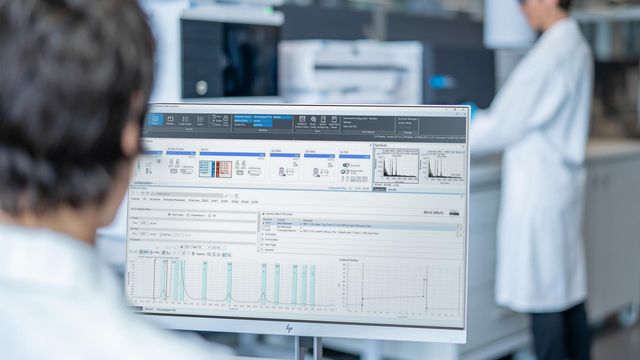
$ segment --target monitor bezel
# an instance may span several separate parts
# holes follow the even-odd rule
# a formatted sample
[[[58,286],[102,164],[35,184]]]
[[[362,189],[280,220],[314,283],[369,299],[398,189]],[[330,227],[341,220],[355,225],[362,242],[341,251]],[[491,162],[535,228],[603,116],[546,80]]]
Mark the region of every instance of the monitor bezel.
[[[469,226],[470,170],[469,143],[470,107],[465,105],[369,105],[290,104],[215,103],[149,103],[149,112],[170,111],[197,108],[198,112],[205,108],[210,109],[214,113],[219,109],[237,108],[238,113],[268,109],[272,113],[276,111],[285,114],[289,113],[294,114],[301,110],[319,112],[325,111],[338,112],[342,110],[356,111],[361,108],[364,115],[376,115],[387,111],[410,110],[417,112],[425,112],[427,117],[429,110],[447,108],[461,110],[465,118],[466,130],[465,150],[466,156],[466,203],[464,227],[465,258],[464,291],[465,290],[463,328],[451,328],[408,326],[401,325],[395,326],[371,324],[366,323],[358,324],[331,321],[321,322],[294,320],[277,320],[266,318],[223,317],[207,315],[168,314],[150,313],[141,311],[137,313],[166,329],[211,332],[250,333],[255,334],[324,337],[406,341],[466,344],[468,324],[468,274]],[[128,246],[128,230],[126,245]],[[129,220],[127,215],[127,230]],[[127,204],[127,214],[129,209]]]

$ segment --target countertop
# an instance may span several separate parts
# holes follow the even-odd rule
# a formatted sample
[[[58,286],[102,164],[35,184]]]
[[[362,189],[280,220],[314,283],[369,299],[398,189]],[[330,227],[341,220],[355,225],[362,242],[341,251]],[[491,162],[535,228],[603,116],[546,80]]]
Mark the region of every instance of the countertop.
[[[633,156],[640,156],[640,140],[632,139],[610,138],[591,138],[588,144],[587,151],[587,162],[593,162],[605,160],[611,160],[611,158],[621,158]]]
[[[618,159],[623,159],[629,157],[640,156],[640,140],[621,138],[590,138],[587,147],[587,164]],[[500,180],[500,156],[485,158],[474,158],[472,155],[471,162],[471,187],[482,186],[490,183],[494,183]]]

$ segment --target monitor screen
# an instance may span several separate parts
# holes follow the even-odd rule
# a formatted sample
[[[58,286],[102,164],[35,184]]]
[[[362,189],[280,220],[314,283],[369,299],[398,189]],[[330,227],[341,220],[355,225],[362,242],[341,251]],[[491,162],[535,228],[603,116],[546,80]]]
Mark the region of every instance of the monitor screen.
[[[181,19],[182,55],[182,92],[183,98],[278,96],[278,73],[277,46],[280,36],[280,27],[275,25],[242,24]]]
[[[135,310],[154,318],[169,328],[296,335],[449,342],[465,342],[466,329],[468,181],[468,108],[459,106],[335,106],[152,104],[143,133],[144,152],[137,162],[128,195],[126,294]]]

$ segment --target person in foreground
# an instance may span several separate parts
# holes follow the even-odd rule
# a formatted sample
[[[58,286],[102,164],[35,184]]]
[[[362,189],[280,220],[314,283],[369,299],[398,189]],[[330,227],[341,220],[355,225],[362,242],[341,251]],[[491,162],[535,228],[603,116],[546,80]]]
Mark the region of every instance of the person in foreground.
[[[153,78],[154,41],[144,15],[135,0],[0,0],[0,358],[7,359],[143,359],[149,358],[226,359],[226,355],[210,349],[204,341],[184,337],[157,329],[129,311],[124,303],[122,286],[98,257],[94,245],[96,229],[111,222],[127,188],[134,160],[140,150],[140,133]]]
[[[590,50],[576,22],[569,17],[570,0],[518,0],[532,28],[542,32],[542,36],[519,64],[487,110],[479,111],[470,128],[470,147],[472,155],[486,155],[503,151],[502,192],[498,230],[496,285],[496,302],[515,311],[530,314],[536,356],[541,360],[590,359],[590,337],[585,305],[587,296],[585,258],[582,232],[585,182],[584,164],[588,134],[593,75],[593,62]]]

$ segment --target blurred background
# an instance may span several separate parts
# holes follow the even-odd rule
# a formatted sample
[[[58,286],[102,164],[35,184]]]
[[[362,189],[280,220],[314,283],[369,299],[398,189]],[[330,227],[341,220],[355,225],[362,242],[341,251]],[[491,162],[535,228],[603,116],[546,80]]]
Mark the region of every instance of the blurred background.
[[[416,104],[458,104],[471,101],[481,108],[488,107],[501,85],[536,39],[513,0],[320,0],[140,0],[148,14],[158,41],[156,85],[152,102],[266,102]],[[637,321],[640,301],[640,196],[640,1],[576,0],[572,16],[577,19],[595,57],[595,79],[587,163],[588,175],[587,199],[585,210],[585,225],[589,295],[588,314],[594,336],[594,359],[638,359],[640,355],[640,328]],[[500,308],[494,302],[495,243],[500,185],[500,157],[472,160],[470,227],[468,344],[463,345],[433,344],[325,339],[325,357],[336,359],[464,359],[533,358],[527,316]],[[234,347],[241,355],[281,357],[290,356],[291,340],[285,337],[224,334],[201,334],[208,338]],[[122,213],[113,225],[100,231],[99,250],[118,272],[123,272],[126,219]]]

